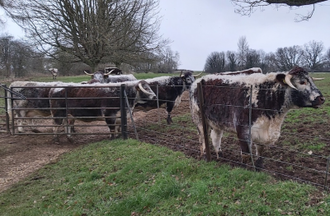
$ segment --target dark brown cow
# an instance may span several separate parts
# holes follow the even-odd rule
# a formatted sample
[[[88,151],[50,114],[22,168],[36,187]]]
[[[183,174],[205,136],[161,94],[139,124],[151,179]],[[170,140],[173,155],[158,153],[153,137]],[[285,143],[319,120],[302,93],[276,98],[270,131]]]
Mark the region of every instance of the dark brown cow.
[[[116,126],[114,125],[120,110],[120,91],[119,91],[121,84],[125,84],[125,89],[129,103],[130,108],[133,109],[136,104],[142,104],[157,97],[151,89],[147,82],[143,81],[137,81],[118,83],[86,85],[77,84],[66,88],[54,88],[49,91],[51,113],[54,118],[54,123],[58,125],[62,124],[65,119],[66,121],[66,115],[74,119],[66,123],[70,126],[66,128],[68,140],[71,140],[71,124],[73,124],[75,118],[79,118],[79,120],[89,122],[103,120],[99,117],[103,117],[107,124],[111,132],[116,131]],[[58,127],[54,127],[54,140],[58,141],[57,133]],[[93,98],[97,99],[80,99],[88,97]],[[60,108],[64,108],[66,107],[70,108],[68,110],[64,109],[57,109]],[[67,95],[68,100],[62,99]],[[115,137],[111,133],[110,138]]]
[[[206,75],[195,81],[192,85],[190,91],[190,105],[192,117],[194,122],[197,126],[200,141],[205,151],[204,134],[201,119],[203,114],[206,119],[207,124],[211,130],[210,136],[217,155],[221,154],[221,139],[224,131],[231,131],[237,134],[243,155],[242,156],[243,161],[246,161],[249,153],[249,108],[251,104],[251,135],[252,141],[256,146],[256,154],[258,158],[256,162],[256,167],[262,167],[263,160],[261,156],[265,145],[274,144],[280,136],[281,126],[286,115],[290,109],[302,107],[311,107],[316,108],[323,104],[325,100],[321,93],[315,85],[312,79],[305,70],[299,67],[295,67],[289,72],[272,73],[264,74],[257,73],[248,75],[244,74],[238,75]],[[204,113],[201,113],[199,106],[200,102],[197,93],[197,83],[201,83],[204,97]],[[251,92],[251,86],[253,87]]]

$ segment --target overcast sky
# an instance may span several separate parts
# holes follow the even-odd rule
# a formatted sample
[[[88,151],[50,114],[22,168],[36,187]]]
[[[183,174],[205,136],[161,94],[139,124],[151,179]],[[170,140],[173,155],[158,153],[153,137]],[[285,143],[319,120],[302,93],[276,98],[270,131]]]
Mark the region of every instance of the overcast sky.
[[[307,6],[290,10],[290,7],[280,7],[270,6],[263,8],[263,12],[258,8],[250,17],[241,15],[234,12],[235,7],[230,0],[161,0],[159,5],[161,20],[160,33],[163,37],[173,41],[170,45],[173,51],[177,51],[180,55],[180,63],[179,68],[195,70],[203,70],[206,59],[209,54],[214,51],[237,51],[237,44],[240,37],[245,36],[251,49],[259,50],[263,50],[267,53],[271,52],[275,52],[277,48],[298,45],[302,46],[310,41],[323,42],[325,49],[324,51],[330,48],[330,1],[321,4],[317,4],[315,12],[312,18],[308,21],[296,22],[295,20],[300,17],[296,14],[305,15],[312,10],[312,6]],[[9,21],[1,33],[7,32],[18,39],[25,34]]]
[[[312,6],[306,6],[302,8],[290,10],[290,7],[282,7],[277,9],[275,6],[269,6],[262,11],[258,9],[250,17],[241,15],[234,12],[235,7],[230,0],[160,0],[160,14],[162,17],[161,30],[161,34],[172,41],[171,46],[171,50],[179,52],[180,56],[180,68],[195,70],[202,70],[204,66],[207,56],[214,51],[237,51],[239,38],[245,36],[251,49],[259,50],[263,50],[267,53],[271,52],[275,52],[277,48],[298,45],[303,45],[313,40],[318,42],[322,41],[326,51],[330,46],[330,0],[322,4],[317,4],[315,12],[312,18],[308,21],[297,22],[294,20],[300,17],[297,14],[307,15],[307,11],[312,11]]]

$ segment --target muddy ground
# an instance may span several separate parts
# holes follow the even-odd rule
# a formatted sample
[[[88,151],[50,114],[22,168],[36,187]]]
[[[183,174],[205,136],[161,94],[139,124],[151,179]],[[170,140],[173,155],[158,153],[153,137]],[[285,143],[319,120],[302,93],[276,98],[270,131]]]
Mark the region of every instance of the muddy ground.
[[[4,132],[5,128],[2,126],[0,136],[0,192],[5,190],[15,183],[29,175],[46,164],[56,161],[60,155],[92,142],[108,139],[108,135],[75,135],[73,144],[69,142],[64,135],[60,138],[60,143],[54,143],[52,135],[40,135],[36,134],[26,135],[10,135]],[[330,138],[324,135],[324,131],[330,131],[330,124],[322,125],[323,129],[319,131],[310,125],[300,125],[298,130],[293,132],[289,128],[293,126],[284,124],[285,130],[289,132],[290,140],[286,134],[281,136],[276,146],[271,146],[267,148],[264,155],[265,159],[264,163],[266,168],[263,171],[268,173],[278,179],[291,179],[315,185],[322,189],[323,185],[328,187],[330,182],[326,174],[327,161],[325,156],[330,154],[330,148],[324,148],[315,155],[315,151],[288,148],[288,139],[292,146],[301,139],[308,143],[313,141],[316,137],[321,138],[327,141]],[[176,151],[181,151],[189,157],[200,159],[200,147],[196,130],[191,128],[192,123],[189,118],[178,119],[170,126],[162,123],[167,116],[164,109],[160,109],[147,112],[135,112],[134,117],[139,139],[146,142],[167,147]],[[240,149],[234,136],[229,135],[222,140],[223,158],[217,159],[212,146],[210,147],[211,151],[212,160],[216,160],[221,164],[227,164],[233,166],[238,166],[253,170],[253,165],[250,161],[246,167],[240,163]],[[174,117],[183,115],[189,112],[188,94],[184,93],[181,104],[173,110],[172,115]],[[105,133],[109,130],[105,127],[83,127],[77,129],[78,133],[82,133],[101,132]],[[136,138],[133,127],[129,126],[129,137]],[[51,127],[42,129],[51,133]],[[94,124],[105,125],[102,121]]]

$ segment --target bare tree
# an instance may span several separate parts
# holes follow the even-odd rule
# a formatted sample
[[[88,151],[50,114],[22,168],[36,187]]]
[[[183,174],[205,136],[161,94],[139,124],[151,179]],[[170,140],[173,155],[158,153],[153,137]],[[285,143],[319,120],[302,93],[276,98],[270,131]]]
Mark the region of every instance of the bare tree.
[[[325,61],[324,68],[325,70],[330,71],[330,47],[326,52],[324,56],[325,57]]]
[[[303,61],[306,67],[310,69],[311,70],[319,70],[321,69],[324,62],[324,58],[322,54],[324,47],[323,43],[321,42],[312,41],[304,45],[303,57]]]
[[[161,53],[160,52],[158,58],[159,60],[157,66],[158,69],[157,72],[162,73],[171,73],[175,71],[178,67],[179,63],[179,53],[177,52],[173,52],[170,47],[166,47]]]
[[[238,66],[238,58],[236,53],[232,51],[227,51],[226,56],[228,61],[228,65],[227,63],[228,70],[232,71],[236,71]]]
[[[158,35],[159,24],[158,13],[158,1],[154,0],[115,0],[111,1],[107,0],[91,0],[87,1],[75,0],[28,0],[24,1],[12,1],[7,12],[13,19],[26,29],[32,39],[36,39],[38,46],[49,55],[56,57],[54,54],[59,49],[75,57],[75,61],[81,61],[94,68],[105,59],[114,63],[118,66],[123,62],[128,63],[138,60],[140,55],[146,52],[151,52],[159,47],[162,41]]]
[[[255,50],[251,49],[247,52],[246,57],[246,61],[245,68],[249,68],[256,67],[261,65],[261,61],[260,54]]]
[[[9,76],[18,77],[22,77],[33,71],[37,72],[41,72],[43,67],[42,66],[42,56],[38,53],[33,50],[29,44],[23,41],[13,40],[13,36],[4,36],[0,38],[0,48],[1,52],[0,61],[0,74],[6,77],[11,77]]]
[[[295,6],[297,7],[311,5],[312,7],[312,11],[308,12],[308,14],[300,17],[300,20],[307,20],[312,17],[313,14],[315,10],[315,4],[327,1],[328,0],[231,0],[237,7],[235,11],[235,12],[239,13],[243,15],[250,15],[254,12],[256,8],[263,7],[271,5],[282,5],[291,6],[289,7]]]
[[[224,52],[212,52],[207,58],[204,68],[205,72],[210,73],[214,73],[221,72],[225,70],[226,61],[225,54]]]
[[[247,58],[247,54],[249,51],[249,46],[247,40],[245,36],[241,36],[243,37],[240,37],[237,46],[238,44],[238,59],[240,68],[238,69],[242,69],[245,68],[247,61],[246,56]]]
[[[295,46],[290,47],[278,48],[275,54],[275,64],[277,65],[278,69],[283,71],[287,71],[291,70],[294,66],[297,66],[302,64],[302,61],[303,51],[300,46],[295,45]]]

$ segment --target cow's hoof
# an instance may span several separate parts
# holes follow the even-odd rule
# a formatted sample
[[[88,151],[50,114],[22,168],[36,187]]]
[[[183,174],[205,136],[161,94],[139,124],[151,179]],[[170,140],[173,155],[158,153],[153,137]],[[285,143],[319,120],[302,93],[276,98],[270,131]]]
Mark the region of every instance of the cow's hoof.
[[[32,129],[32,132],[36,133],[40,133],[42,132],[37,129]]]
[[[167,124],[169,125],[174,122],[172,121],[171,117],[168,117],[167,120]]]
[[[59,138],[57,137],[55,138],[53,138],[52,141],[53,143],[58,144],[59,144]]]
[[[224,156],[223,155],[222,151],[221,150],[219,153],[218,151],[218,156],[219,158],[218,159]]]
[[[67,140],[71,143],[75,142],[74,141],[72,137],[67,137]]]
[[[255,163],[256,169],[256,171],[262,171],[263,167],[264,169],[263,162],[263,158],[258,158]]]

